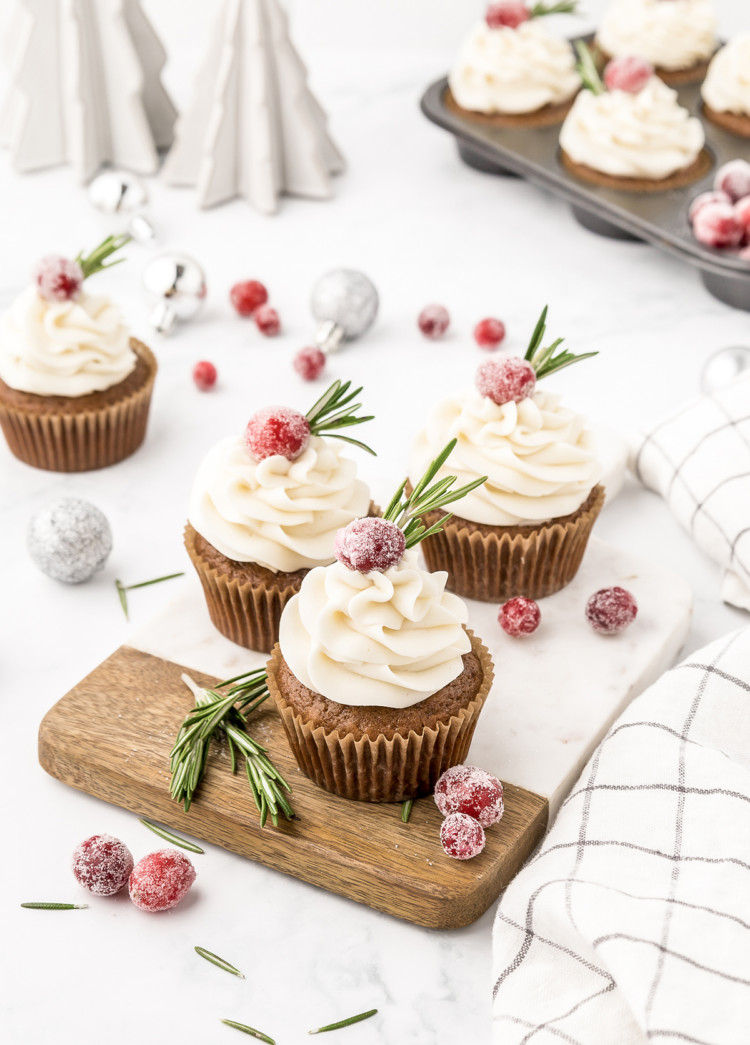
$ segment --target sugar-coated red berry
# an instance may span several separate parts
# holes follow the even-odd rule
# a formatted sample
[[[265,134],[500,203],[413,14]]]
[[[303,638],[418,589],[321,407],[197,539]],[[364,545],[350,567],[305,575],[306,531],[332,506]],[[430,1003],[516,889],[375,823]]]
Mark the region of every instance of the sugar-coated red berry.
[[[322,350],[316,346],[311,346],[300,349],[295,356],[293,362],[293,366],[296,372],[305,380],[315,380],[322,372],[325,366],[326,358]]]
[[[750,194],[750,162],[742,159],[735,159],[726,163],[719,168],[714,179],[714,189],[724,192],[733,202],[737,201]]]
[[[418,319],[418,326],[422,334],[429,339],[437,340],[442,337],[449,327],[450,321],[450,316],[447,310],[443,305],[433,304],[425,307],[420,313]]]
[[[540,608],[534,600],[518,596],[510,599],[500,606],[498,617],[498,621],[501,627],[509,636],[518,637],[533,634],[538,628],[541,618]]]
[[[490,398],[499,406],[513,401],[518,402],[533,395],[536,382],[536,374],[532,365],[521,357],[509,357],[488,360],[478,368],[475,380],[476,388],[481,394]]]
[[[364,573],[376,570],[381,572],[400,562],[405,550],[405,538],[403,532],[395,523],[376,517],[370,517],[355,520],[337,532],[334,545],[335,556],[347,569]]]
[[[305,416],[294,410],[281,406],[262,408],[252,416],[246,427],[244,439],[246,448],[257,462],[274,455],[281,455],[291,461],[300,456],[308,445],[310,437],[310,425]]]
[[[504,338],[506,333],[506,328],[502,321],[494,318],[485,318],[478,323],[474,329],[474,337],[476,342],[481,348],[489,350],[494,350],[500,345]]]
[[[741,260],[750,262],[750,244],[740,250],[737,255]]]
[[[217,371],[215,365],[208,361],[200,361],[194,365],[192,374],[194,382],[197,388],[202,391],[208,391],[216,384],[217,376]]]
[[[100,896],[109,896],[115,894],[125,887],[134,865],[133,857],[122,841],[107,834],[97,834],[80,843],[73,852],[72,861],[72,871],[78,883],[93,894]]]
[[[39,294],[48,301],[64,301],[72,299],[81,289],[84,279],[83,270],[78,262],[58,255],[47,255],[40,260],[34,271],[34,278]]]
[[[257,309],[268,301],[268,292],[263,284],[255,280],[237,282],[230,290],[230,300],[237,313],[244,317],[251,316]]]
[[[437,781],[434,792],[434,799],[439,810],[444,817],[457,812],[466,814],[479,822],[483,828],[487,828],[500,821],[504,814],[503,791],[501,782],[495,777],[479,767],[464,765],[459,765],[446,770]]]
[[[531,16],[529,8],[519,0],[494,0],[488,6],[485,17],[487,25],[491,28],[516,28],[523,23],[529,20]]]
[[[261,305],[254,313],[254,319],[259,330],[264,336],[271,337],[277,336],[280,333],[281,327],[280,319],[277,311],[268,305]]]
[[[744,229],[737,217],[732,204],[718,203],[708,203],[699,210],[693,221],[693,232],[697,240],[705,245],[719,249],[736,247],[743,241]]]
[[[603,634],[611,635],[619,633],[626,628],[635,620],[638,610],[636,600],[630,592],[618,586],[601,589],[591,596],[586,605],[586,618],[595,630]]]
[[[701,193],[695,197],[690,206],[688,213],[689,221],[693,222],[698,212],[706,205],[710,203],[731,203],[730,199],[725,193],[715,190],[711,190]]]
[[[625,92],[635,94],[642,90],[654,74],[654,66],[644,59],[634,56],[624,56],[611,59],[605,68],[603,77],[604,83],[608,90],[621,90]]]
[[[474,818],[464,813],[453,813],[446,817],[441,826],[440,833],[440,838],[443,849],[448,856],[461,860],[470,859],[480,854],[485,846],[485,834],[482,825]]]
[[[130,898],[139,909],[151,912],[159,912],[173,908],[185,897],[197,876],[192,863],[185,855],[174,849],[162,849],[145,856],[135,865],[128,882]]]
[[[734,207],[735,217],[743,229],[743,240],[750,243],[750,196],[747,196],[737,202]]]

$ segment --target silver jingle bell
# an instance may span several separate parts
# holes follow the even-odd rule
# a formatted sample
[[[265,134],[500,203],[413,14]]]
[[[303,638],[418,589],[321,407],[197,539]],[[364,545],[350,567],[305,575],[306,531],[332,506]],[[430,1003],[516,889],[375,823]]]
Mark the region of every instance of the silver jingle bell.
[[[207,294],[205,275],[201,266],[190,256],[177,252],[169,252],[153,259],[145,267],[142,278],[145,291],[156,303],[150,320],[157,333],[169,335],[177,321],[184,322],[193,318],[200,311]]]
[[[731,346],[719,350],[711,355],[705,364],[701,376],[701,389],[703,393],[709,395],[728,385],[739,376],[750,368],[750,348],[739,346]]]
[[[344,340],[353,340],[367,331],[376,319],[379,303],[378,292],[370,279],[359,271],[347,269],[336,269],[322,276],[313,287],[311,305],[313,314],[320,324],[315,341],[325,353],[335,351]]]
[[[148,193],[145,185],[140,178],[130,172],[115,170],[105,170],[94,178],[88,188],[89,201],[100,213],[118,218],[117,231],[126,232],[134,239],[140,242],[149,242],[155,238],[155,228],[142,211],[148,201]]]

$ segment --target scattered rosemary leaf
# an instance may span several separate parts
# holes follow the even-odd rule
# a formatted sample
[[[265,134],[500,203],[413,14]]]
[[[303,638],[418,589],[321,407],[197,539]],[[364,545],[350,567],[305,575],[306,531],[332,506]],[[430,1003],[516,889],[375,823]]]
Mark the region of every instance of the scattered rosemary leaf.
[[[173,844],[193,853],[200,854],[204,854],[204,850],[193,843],[142,817],[139,822],[160,837]]]
[[[121,606],[127,621],[129,617],[126,590],[121,581],[118,578],[115,582],[116,587]]]
[[[26,902],[19,905],[23,908],[32,909],[55,910],[63,910],[88,909],[88,904],[55,903],[57,902]]]
[[[372,1017],[379,1011],[376,1009],[372,1009],[341,1021],[324,1026],[315,1030],[311,1030],[307,1033],[311,1035],[336,1030],[362,1021]]]
[[[227,1019],[222,1019],[221,1022],[226,1025],[238,1030],[270,1045],[276,1045],[275,1039],[272,1038],[260,1031],[246,1025]]]
[[[403,823],[408,823],[411,813],[413,805],[413,799],[408,799],[403,802],[401,806],[401,819]]]
[[[195,946],[194,950],[200,956],[223,970],[228,972],[240,978],[245,979],[244,974],[224,959],[206,949],[199,946]]]
[[[184,571],[178,572],[130,585],[123,585],[121,580],[117,579],[115,583],[122,608],[127,620],[129,620],[127,597],[127,592],[179,577],[184,576]]]

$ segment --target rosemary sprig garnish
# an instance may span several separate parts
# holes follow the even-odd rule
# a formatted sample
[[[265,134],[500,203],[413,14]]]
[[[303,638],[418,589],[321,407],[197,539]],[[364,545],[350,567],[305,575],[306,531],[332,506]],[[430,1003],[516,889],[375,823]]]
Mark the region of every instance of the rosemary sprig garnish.
[[[23,908],[31,909],[54,910],[79,910],[88,908],[88,904],[55,903],[57,902],[24,902],[19,905]]]
[[[206,949],[195,945],[194,949],[197,954],[218,967],[224,971],[228,972],[239,978],[245,979],[244,974],[239,970],[224,959],[211,952]]]
[[[413,799],[406,799],[401,806],[401,819],[404,824],[408,823],[412,811],[413,803]]]
[[[230,752],[232,773],[236,772],[238,752],[245,761],[245,770],[253,798],[260,815],[260,826],[264,826],[269,815],[274,826],[278,826],[280,812],[290,821],[295,815],[284,791],[291,794],[291,787],[266,755],[267,749],[246,733],[246,718],[269,697],[265,669],[257,669],[221,683],[213,690],[204,690],[185,674],[181,677],[196,697],[196,705],[182,723],[171,753],[171,772],[170,793],[173,799],[183,802],[184,810],[188,811],[201,781],[206,764],[211,740],[221,733],[226,739]],[[226,693],[217,692],[230,686]]]
[[[196,854],[204,854],[204,850],[198,846],[158,825],[145,818],[140,818],[139,822],[164,840],[179,847]]]
[[[179,577],[184,576],[184,571],[180,571],[175,573],[130,585],[125,585],[118,579],[114,581],[125,617],[129,620],[128,604],[126,592],[145,587]]]
[[[340,433],[340,429],[358,425],[373,420],[373,416],[356,417],[356,411],[361,408],[361,404],[353,402],[362,390],[362,386],[350,392],[351,381],[343,382],[336,380],[305,415],[309,423],[311,435],[329,435],[354,445],[375,456],[375,451],[362,442]]]
[[[312,1035],[335,1030],[363,1021],[377,1014],[378,1009],[372,1009],[340,1021],[319,1028],[311,1031],[307,1032]]]
[[[132,239],[128,234],[110,235],[91,251],[88,255],[84,255],[83,251],[79,252],[75,260],[80,265],[85,279],[98,272],[113,267],[126,259],[121,257],[106,264],[106,259],[125,246]]]
[[[576,40],[575,46],[578,57],[576,68],[581,78],[584,87],[596,95],[604,94],[606,89],[598,70],[591,50],[583,40]]]
[[[221,1023],[238,1030],[270,1045],[276,1045],[275,1039],[252,1027],[227,1019],[222,1019]]]
[[[559,0],[559,2],[548,4],[540,2],[533,5],[529,11],[529,15],[532,19],[538,17],[555,14],[575,13],[577,8],[578,0]]]
[[[579,354],[572,353],[565,350],[557,352],[558,347],[563,343],[564,338],[558,338],[548,347],[542,349],[541,344],[545,334],[548,306],[545,306],[534,330],[524,358],[531,364],[535,371],[538,380],[582,360],[596,356],[599,352],[594,352]]]
[[[447,476],[433,483],[434,479],[456,445],[457,440],[453,439],[430,465],[409,495],[405,496],[408,479],[405,479],[394,495],[383,515],[384,519],[394,523],[403,530],[407,550],[435,533],[439,532],[451,517],[450,512],[428,528],[422,521],[421,517],[461,498],[485,482],[487,477],[482,477],[456,489],[453,488],[457,476]]]

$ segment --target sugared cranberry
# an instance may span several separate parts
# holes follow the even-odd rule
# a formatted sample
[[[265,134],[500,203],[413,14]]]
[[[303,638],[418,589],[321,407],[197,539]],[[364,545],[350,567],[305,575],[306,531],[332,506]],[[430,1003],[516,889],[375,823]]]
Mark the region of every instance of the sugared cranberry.
[[[374,570],[383,572],[400,561],[405,551],[405,538],[402,530],[395,523],[379,518],[374,517],[355,520],[337,532],[334,547],[336,558],[348,569],[364,573]]]
[[[217,378],[217,371],[215,365],[208,361],[200,361],[194,366],[192,374],[194,382],[197,388],[202,391],[207,391],[215,385]]]
[[[322,350],[316,346],[311,346],[300,349],[294,357],[293,364],[295,371],[301,375],[304,380],[315,380],[322,372],[325,366],[326,358]]]
[[[481,365],[478,369],[475,380],[476,388],[481,394],[490,398],[499,406],[513,401],[518,402],[533,395],[536,382],[536,374],[530,363],[519,357],[506,357],[501,359],[492,359]]]
[[[37,286],[39,294],[48,301],[64,301],[72,299],[81,289],[84,279],[83,270],[78,262],[58,255],[47,255],[40,260],[34,272],[34,280]]]
[[[418,319],[418,325],[420,330],[424,336],[430,339],[436,340],[442,337],[448,328],[450,323],[450,316],[447,310],[441,305],[434,304],[426,307],[420,312]]]
[[[437,806],[443,817],[455,813],[462,813],[476,819],[485,829],[498,822],[504,814],[503,791],[501,782],[483,769],[467,765],[458,765],[447,770],[442,774],[435,785],[434,798]]]
[[[750,244],[739,251],[737,255],[741,260],[750,262]]]
[[[644,59],[634,56],[624,56],[610,60],[605,68],[603,79],[608,90],[621,90],[628,93],[635,94],[642,90],[654,74],[654,66]]]
[[[230,300],[237,313],[244,317],[251,316],[257,309],[268,301],[268,292],[263,284],[254,280],[249,280],[236,283],[230,290]]]
[[[158,912],[173,908],[185,897],[196,877],[196,873],[190,860],[176,849],[163,849],[152,853],[138,861],[129,877],[129,891],[131,900],[141,911]]]
[[[636,600],[630,592],[618,586],[602,589],[591,596],[586,605],[586,618],[595,630],[603,634],[611,635],[619,633],[626,628],[635,620],[638,610]]]
[[[750,242],[750,196],[747,196],[736,203],[734,209],[735,217],[742,227],[744,231],[744,240]]]
[[[692,202],[689,209],[688,216],[691,223],[693,222],[698,212],[706,205],[710,203],[731,203],[730,199],[725,193],[714,190],[710,190],[699,194]]]
[[[482,825],[474,818],[464,813],[452,813],[443,821],[440,831],[440,838],[442,846],[447,855],[460,860],[470,859],[480,854],[485,846],[485,834]]]
[[[477,344],[483,349],[492,350],[496,349],[504,339],[506,332],[505,326],[502,321],[494,318],[485,318],[478,323],[474,329],[474,337]]]
[[[716,203],[708,203],[699,210],[695,217],[693,224],[693,231],[697,240],[705,245],[720,249],[735,247],[741,243],[744,233],[743,227],[736,216],[732,204]]]
[[[123,842],[107,834],[93,835],[78,845],[74,851],[72,858],[72,871],[78,883],[93,894],[100,896],[108,896],[116,894],[126,885],[134,865],[133,857]]]
[[[271,337],[277,336],[280,333],[281,325],[279,316],[276,310],[267,305],[261,305],[254,313],[254,319],[259,330],[264,336]]]
[[[523,597],[514,597],[501,605],[498,615],[498,621],[501,627],[509,636],[518,637],[533,634],[538,628],[541,618],[541,613],[538,605],[534,600]]]
[[[257,462],[274,455],[280,455],[292,461],[302,454],[308,444],[310,437],[310,425],[306,418],[298,412],[282,406],[262,408],[252,416],[246,427],[244,439],[246,448]]]
[[[737,201],[750,194],[750,162],[740,159],[734,159],[721,166],[717,171],[714,182],[714,188],[725,193],[733,202]]]
[[[496,0],[488,5],[485,18],[489,28],[515,28],[530,19],[530,12],[527,6],[519,0]]]

